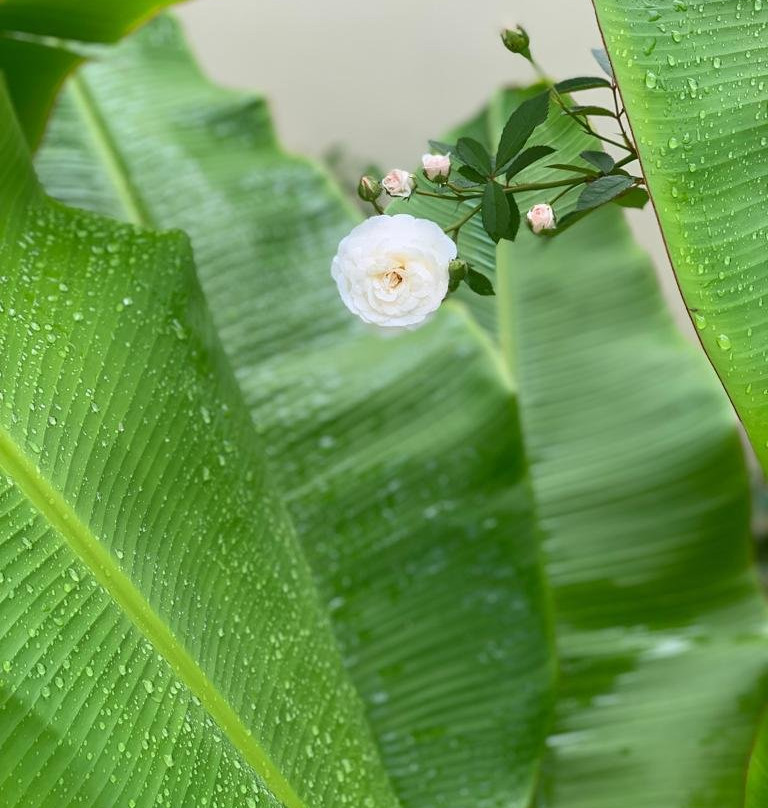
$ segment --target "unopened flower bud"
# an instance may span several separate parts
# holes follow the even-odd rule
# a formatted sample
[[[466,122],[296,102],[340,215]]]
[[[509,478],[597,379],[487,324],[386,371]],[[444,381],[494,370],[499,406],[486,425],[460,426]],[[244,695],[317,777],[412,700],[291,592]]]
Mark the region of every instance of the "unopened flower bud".
[[[526,216],[529,227],[536,235],[545,230],[552,230],[556,225],[556,218],[552,207],[548,204],[542,203],[534,206],[529,210]]]
[[[515,29],[506,29],[502,31],[501,38],[504,45],[510,52],[521,55],[530,60],[531,56],[529,47],[530,43],[530,39],[527,33],[522,27],[519,26]]]
[[[431,181],[441,185],[448,181],[451,170],[450,153],[443,155],[424,154],[422,157],[422,163],[424,175]]]
[[[448,264],[449,280],[448,291],[452,292],[456,290],[467,275],[470,268],[470,264],[462,259],[456,258]]]
[[[380,182],[373,177],[367,175],[360,178],[357,190],[359,197],[366,202],[373,202],[379,197],[382,191],[382,186]]]
[[[400,169],[392,169],[383,179],[381,184],[388,195],[394,197],[409,198],[411,195],[416,185],[414,176],[407,171]]]

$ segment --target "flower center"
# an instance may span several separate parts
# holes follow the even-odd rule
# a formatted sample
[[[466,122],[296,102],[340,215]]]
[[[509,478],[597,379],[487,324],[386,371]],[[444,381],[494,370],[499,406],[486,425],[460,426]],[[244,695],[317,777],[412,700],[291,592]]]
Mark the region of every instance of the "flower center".
[[[390,290],[396,289],[404,280],[404,266],[397,266],[384,274],[385,281],[386,281]]]

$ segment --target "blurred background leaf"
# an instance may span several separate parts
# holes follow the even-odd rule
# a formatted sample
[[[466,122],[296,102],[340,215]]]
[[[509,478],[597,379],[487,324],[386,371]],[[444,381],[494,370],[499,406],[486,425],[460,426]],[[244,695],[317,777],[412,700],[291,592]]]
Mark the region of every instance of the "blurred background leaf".
[[[99,43],[113,42],[175,0],[120,0],[114,4],[98,0],[3,0],[0,4],[0,72],[4,77],[23,132],[32,147],[38,145],[55,98],[66,78],[83,60],[79,43],[84,41]]]
[[[529,454],[549,576],[554,592],[562,679],[556,721],[540,791],[540,805],[595,808],[612,806],[670,808],[741,806],[744,800],[744,774],[764,699],[768,652],[764,606],[750,552],[750,488],[733,415],[705,358],[680,337],[661,298],[649,259],[634,245],[620,209],[611,204],[556,239],[542,239],[524,231],[515,243],[495,246],[473,221],[462,234],[459,253],[496,278],[497,298],[468,298],[468,303],[495,339],[519,389],[524,440]],[[510,110],[526,97],[526,91],[504,91],[461,130],[492,144]],[[595,142],[552,110],[547,125],[533,137],[558,145],[558,159],[568,162]],[[421,196],[408,203],[407,211],[448,223],[457,216],[452,206]],[[552,178],[552,169],[536,164],[523,175],[533,182]],[[521,194],[521,209],[543,200],[539,193]],[[407,209],[398,201],[390,211]]]

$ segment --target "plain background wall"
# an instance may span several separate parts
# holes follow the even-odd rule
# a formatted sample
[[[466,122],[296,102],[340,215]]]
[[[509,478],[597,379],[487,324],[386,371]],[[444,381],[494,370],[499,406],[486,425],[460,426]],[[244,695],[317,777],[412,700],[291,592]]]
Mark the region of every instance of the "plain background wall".
[[[500,84],[529,82],[535,77],[525,61],[508,53],[499,42],[499,29],[520,23],[529,31],[537,61],[555,78],[600,73],[589,50],[602,45],[590,0],[556,0],[535,4],[496,0],[203,0],[195,0],[176,8],[207,75],[226,85],[253,90],[269,97],[282,142],[293,151],[320,157],[336,146],[363,166],[370,159],[385,167],[413,167],[426,147],[427,141],[475,111]],[[642,245],[653,255],[665,292],[682,327],[691,334],[690,324],[678,295],[650,205],[645,211],[631,214],[631,222]]]

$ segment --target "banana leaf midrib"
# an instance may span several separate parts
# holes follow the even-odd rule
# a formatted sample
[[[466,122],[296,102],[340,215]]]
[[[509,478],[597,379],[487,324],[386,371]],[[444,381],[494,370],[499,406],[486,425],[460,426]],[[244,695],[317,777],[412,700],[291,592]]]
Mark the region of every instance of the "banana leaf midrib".
[[[140,194],[131,181],[128,169],[107,124],[93,100],[84,78],[80,75],[74,75],[69,82],[69,88],[86,127],[90,133],[94,145],[98,150],[102,162],[113,184],[115,192],[120,201],[127,222],[148,227],[156,226]]]
[[[31,505],[61,537],[90,571],[96,580],[168,664],[196,698],[247,764],[255,771],[275,797],[287,808],[304,808],[304,802],[240,718],[234,709],[171,630],[61,493],[53,486],[5,429],[0,428],[0,468],[15,484]]]

